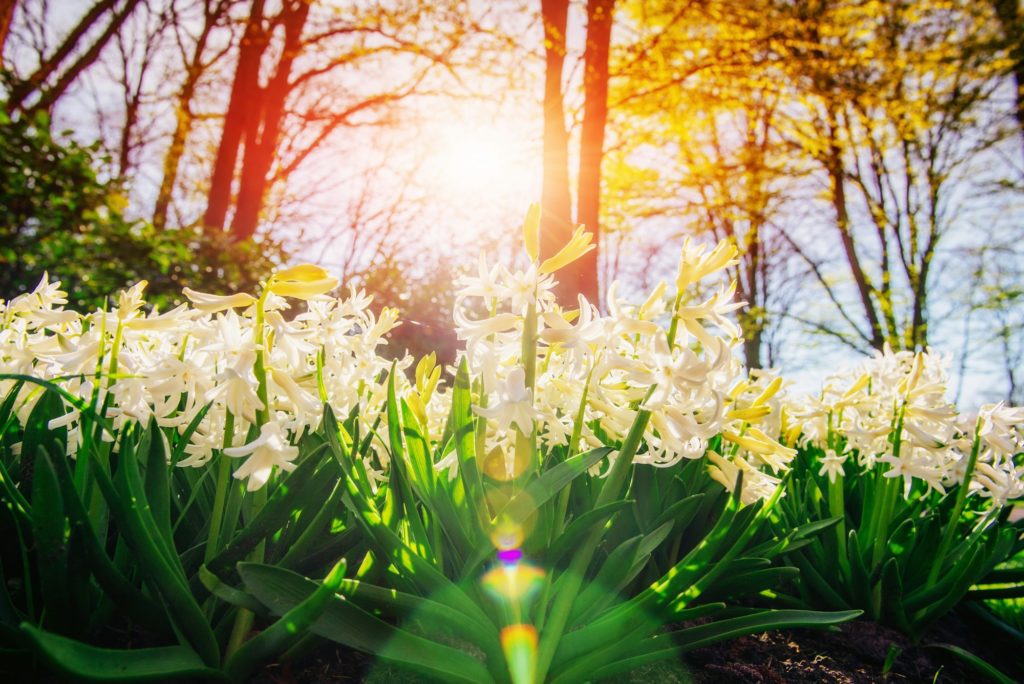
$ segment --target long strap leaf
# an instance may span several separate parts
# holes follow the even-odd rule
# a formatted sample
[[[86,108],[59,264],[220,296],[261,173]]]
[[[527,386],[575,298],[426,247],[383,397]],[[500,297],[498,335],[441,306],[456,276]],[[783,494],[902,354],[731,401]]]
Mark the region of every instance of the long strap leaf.
[[[166,681],[183,678],[225,679],[222,672],[206,666],[201,658],[192,650],[184,646],[173,646],[124,650],[93,647],[46,631],[23,622],[21,629],[52,668],[75,677],[88,680],[114,682]]]
[[[464,652],[443,644],[420,637],[382,621],[351,602],[336,596],[331,598],[324,612],[311,626],[311,630],[318,635],[393,662],[408,666],[447,682],[479,683],[494,681],[488,670],[479,660]],[[253,564],[244,567],[247,586],[257,598],[276,613],[283,614],[306,599],[318,587],[315,583],[295,573],[271,566]]]

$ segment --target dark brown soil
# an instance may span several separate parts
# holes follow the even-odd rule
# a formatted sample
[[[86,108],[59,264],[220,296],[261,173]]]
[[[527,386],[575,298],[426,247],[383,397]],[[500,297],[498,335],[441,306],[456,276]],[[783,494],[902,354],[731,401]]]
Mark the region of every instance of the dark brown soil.
[[[1017,644],[977,620],[950,615],[915,646],[897,631],[870,622],[856,621],[839,626],[835,631],[791,629],[743,637],[689,652],[680,662],[655,665],[616,678],[616,684],[631,682],[650,684],[672,683],[689,684],[864,684],[882,682],[889,684],[982,684],[988,680],[984,675],[949,653],[926,645],[937,643],[953,644],[981,657],[1015,681],[1024,682],[1024,644]],[[422,677],[375,663],[372,657],[339,646],[327,644],[294,663],[273,665],[251,680],[251,684],[334,684],[346,682],[408,683],[425,681]],[[890,648],[897,649],[887,675],[883,674]]]
[[[900,633],[872,622],[856,621],[840,625],[837,631],[809,630],[785,630],[744,637],[693,651],[686,656],[694,681],[702,684],[809,683],[864,684],[877,682],[900,683],[971,683],[988,681],[985,676],[946,651],[928,646],[937,643],[955,644],[982,658],[1016,681],[1024,681],[1024,662],[1021,645],[1013,646],[1004,636],[991,633],[989,627],[951,615],[923,638],[920,645],[914,646]],[[884,667],[891,647],[897,650],[887,676]]]

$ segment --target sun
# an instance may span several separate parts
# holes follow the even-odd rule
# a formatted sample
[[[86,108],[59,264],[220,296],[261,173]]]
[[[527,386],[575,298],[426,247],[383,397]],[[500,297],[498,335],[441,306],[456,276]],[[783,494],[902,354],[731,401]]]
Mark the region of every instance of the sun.
[[[504,205],[513,203],[527,207],[539,190],[540,161],[528,135],[512,125],[469,123],[448,123],[440,126],[428,143],[423,175],[426,183],[434,193],[447,200],[463,204]]]

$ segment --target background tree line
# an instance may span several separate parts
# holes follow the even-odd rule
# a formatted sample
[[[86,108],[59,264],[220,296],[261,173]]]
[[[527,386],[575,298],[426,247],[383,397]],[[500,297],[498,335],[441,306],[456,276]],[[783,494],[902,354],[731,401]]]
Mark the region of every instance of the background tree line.
[[[578,222],[599,234],[601,249],[562,278],[560,293],[571,307],[578,291],[598,302],[613,279],[638,288],[671,271],[683,237],[735,240],[743,257],[732,274],[748,307],[742,314],[747,364],[813,371],[848,351],[931,346],[953,355],[961,377],[977,376],[988,396],[1021,397],[1020,203],[1024,182],[1024,46],[1018,1],[918,0],[517,0],[501,3],[385,1],[357,3],[297,0],[3,0],[0,4],[0,44],[4,67],[2,297],[32,285],[43,269],[63,269],[79,301],[95,303],[119,281],[145,276],[170,296],[183,284],[219,289],[248,287],[275,262],[311,253],[390,304],[416,313],[396,344],[449,348],[450,277],[474,265],[476,252],[514,239],[513,230],[487,233],[475,224],[515,225],[524,207],[520,197],[488,207],[452,205],[423,184],[419,171],[431,154],[420,128],[428,117],[462,111],[496,120],[523,111],[535,122],[521,145],[535,151],[545,250],[555,249]],[[102,253],[106,269],[87,258]]]

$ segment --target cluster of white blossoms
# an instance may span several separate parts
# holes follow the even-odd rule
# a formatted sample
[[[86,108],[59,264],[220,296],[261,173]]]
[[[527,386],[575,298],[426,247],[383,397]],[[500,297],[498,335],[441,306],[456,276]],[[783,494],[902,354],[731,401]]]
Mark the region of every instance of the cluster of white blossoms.
[[[846,473],[845,464],[851,461],[860,469],[871,469],[882,463],[885,477],[902,478],[906,497],[917,480],[938,492],[963,481],[973,448],[979,449],[970,488],[1000,506],[1024,494],[1024,466],[1015,465],[1014,458],[1024,447],[1020,427],[1024,422],[1024,409],[995,404],[982,406],[977,416],[961,416],[947,398],[947,359],[930,352],[893,351],[887,347],[852,370],[829,376],[819,397],[807,397],[786,406],[786,413],[794,418],[803,443],[813,445],[822,451],[820,474],[834,481]]]
[[[711,475],[732,491],[742,472],[744,500],[771,496],[794,453],[769,435],[776,411],[769,402],[782,383],[767,375],[759,381],[742,380],[743,370],[733,351],[741,343],[740,330],[728,315],[743,304],[734,301],[734,287],[720,287],[701,301],[691,301],[698,282],[715,277],[735,263],[736,247],[724,242],[711,250],[687,241],[683,248],[674,295],[663,281],[638,305],[621,300],[615,282],[608,290],[606,316],[581,295],[577,308],[566,310],[556,304],[555,273],[590,250],[590,236],[579,229],[567,245],[552,257],[538,264],[535,214],[524,225],[529,267],[515,272],[481,258],[477,275],[460,279],[455,314],[457,335],[466,342],[465,356],[472,377],[481,380],[480,402],[473,409],[490,422],[485,445],[488,462],[503,461],[507,477],[514,478],[523,465],[516,441],[536,434],[543,453],[560,446],[573,446],[577,451],[623,440],[641,409],[651,413],[635,463],[664,467],[704,456],[713,437],[723,435],[722,454],[712,453]],[[569,445],[575,430],[579,430],[580,445]],[[595,473],[606,467],[597,463]]]
[[[345,300],[325,295],[338,284],[317,266],[302,266],[278,272],[269,280],[259,300],[247,294],[220,296],[184,290],[189,302],[164,313],[144,311],[144,281],[119,294],[116,307],[83,315],[63,308],[67,300],[58,283],[44,278],[33,292],[0,304],[0,371],[59,382],[60,386],[109,420],[116,433],[129,421],[150,422],[185,433],[202,411],[206,411],[192,434],[180,466],[204,467],[217,449],[246,461],[233,473],[253,491],[264,485],[274,469],[292,470],[300,435],[319,426],[325,400],[342,416],[359,403],[370,415],[379,410],[387,396],[379,381],[391,364],[376,353],[386,334],[397,325],[397,313],[386,308],[378,318],[369,310],[370,298],[353,290]],[[78,454],[88,422],[76,406],[67,401],[67,414],[50,421],[50,428],[67,427],[69,456]],[[43,390],[28,383],[22,389],[17,415],[24,423]],[[306,310],[288,319],[293,299],[306,300]],[[15,380],[0,381],[0,396],[6,396]],[[251,429],[256,437],[245,443]]]
[[[934,354],[884,351],[852,371],[829,377],[820,396],[793,402],[785,397],[783,380],[770,371],[744,372],[735,352],[743,339],[731,315],[742,303],[735,302],[735,286],[713,286],[736,260],[736,246],[724,242],[712,248],[685,241],[673,293],[663,281],[640,303],[627,303],[614,282],[608,290],[606,315],[581,296],[570,311],[558,305],[554,290],[557,272],[591,250],[590,235],[578,229],[564,249],[542,262],[537,256],[538,211],[533,208],[523,228],[529,266],[517,271],[480,259],[478,273],[459,280],[453,319],[473,384],[473,412],[488,424],[479,434],[483,472],[510,481],[558,448],[574,454],[592,447],[622,444],[641,411],[650,414],[634,462],[662,468],[707,455],[708,475],[749,502],[776,496],[798,440],[821,449],[820,472],[834,482],[853,468],[884,467],[886,477],[902,478],[907,496],[918,479],[937,492],[963,480],[973,451],[977,451],[970,487],[999,505],[1024,494],[1023,469],[1013,461],[1024,445],[1024,409],[990,405],[966,423],[945,398],[947,381],[942,360]],[[317,266],[301,265],[271,275],[258,298],[245,294],[221,296],[184,290],[189,302],[166,312],[145,311],[142,282],[119,294],[115,307],[84,315],[65,309],[66,295],[45,277],[33,292],[0,304],[0,373],[32,376],[57,383],[73,397],[49,427],[68,429],[68,454],[75,457],[88,437],[110,441],[128,422],[149,423],[190,436],[178,466],[204,467],[217,452],[245,460],[233,471],[252,491],[263,487],[275,470],[292,471],[302,435],[319,427],[326,402],[342,417],[358,406],[367,433],[376,434],[367,468],[372,482],[385,480],[389,462],[388,429],[373,429],[384,417],[389,363],[377,351],[398,322],[394,309],[372,314],[369,297],[352,289],[345,300],[326,295],[338,282]],[[439,447],[448,425],[452,397],[432,354],[418,363],[413,381],[400,374],[396,387],[429,441]],[[26,382],[17,401],[17,417],[24,423],[43,390]],[[113,432],[99,430],[80,406],[101,413]],[[452,450],[435,466],[454,475],[458,459]],[[0,397],[7,396],[15,380],[0,380]],[[306,302],[303,311],[289,316],[295,299]],[[595,464],[593,474],[607,473],[609,462]],[[396,362],[400,370],[412,363],[408,356]]]

